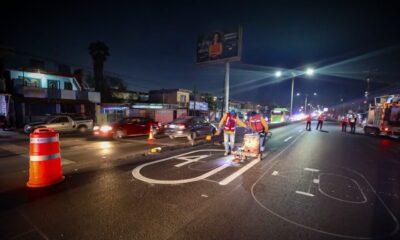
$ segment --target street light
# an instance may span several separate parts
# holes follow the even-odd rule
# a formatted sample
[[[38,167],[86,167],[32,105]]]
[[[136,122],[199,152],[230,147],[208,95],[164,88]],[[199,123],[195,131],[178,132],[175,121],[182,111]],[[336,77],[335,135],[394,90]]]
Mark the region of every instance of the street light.
[[[296,96],[300,96],[300,93],[297,93]]]
[[[307,114],[307,106],[311,106],[309,102],[308,104],[308,100],[309,94],[305,94],[304,110],[304,113]],[[315,92],[314,91],[313,96],[317,96],[317,93]],[[300,96],[300,93],[295,94],[298,96]]]
[[[278,78],[282,76],[282,72],[280,71],[276,71],[275,74],[276,77]]]
[[[306,71],[306,75],[311,76],[314,74],[314,69],[310,68],[309,67]]]

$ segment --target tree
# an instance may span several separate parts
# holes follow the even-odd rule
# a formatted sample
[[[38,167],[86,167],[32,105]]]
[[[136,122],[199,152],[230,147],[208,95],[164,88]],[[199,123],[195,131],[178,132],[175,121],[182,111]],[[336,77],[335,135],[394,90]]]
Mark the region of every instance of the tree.
[[[204,97],[204,101],[208,103],[209,110],[212,111],[213,111],[217,109],[217,101],[212,93],[206,93],[202,96]]]
[[[99,41],[91,42],[88,48],[89,52],[93,60],[93,69],[94,73],[95,87],[96,91],[104,92],[101,90],[105,90],[103,73],[104,71],[104,62],[108,59],[106,58],[110,55],[109,51],[109,47],[103,42]]]

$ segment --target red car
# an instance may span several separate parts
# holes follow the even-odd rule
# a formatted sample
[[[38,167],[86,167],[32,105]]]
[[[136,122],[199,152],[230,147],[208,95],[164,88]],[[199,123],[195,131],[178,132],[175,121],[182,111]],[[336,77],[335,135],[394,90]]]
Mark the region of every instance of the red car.
[[[154,135],[158,134],[161,129],[161,124],[153,120],[148,118],[138,117],[128,117],[130,118],[125,118],[113,124],[108,125],[96,126],[92,129],[95,136],[106,137],[112,137],[116,139],[120,139],[127,136],[140,135],[145,135],[149,134],[151,126]]]

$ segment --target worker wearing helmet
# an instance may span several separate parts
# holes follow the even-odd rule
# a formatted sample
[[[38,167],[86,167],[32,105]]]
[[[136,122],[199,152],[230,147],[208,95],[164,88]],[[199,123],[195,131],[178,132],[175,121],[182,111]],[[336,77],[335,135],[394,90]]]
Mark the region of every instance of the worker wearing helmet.
[[[235,140],[235,136],[236,124],[242,127],[247,127],[245,123],[244,123],[238,118],[235,110],[231,110],[231,111],[226,113],[221,120],[219,124],[219,129],[216,135],[219,135],[223,126],[224,133],[224,137],[225,155],[226,155],[230,154],[234,146]]]
[[[249,118],[248,123],[252,130],[260,135],[260,155],[264,151],[265,145],[266,136],[268,132],[268,125],[264,118],[263,118],[259,112],[252,112]]]

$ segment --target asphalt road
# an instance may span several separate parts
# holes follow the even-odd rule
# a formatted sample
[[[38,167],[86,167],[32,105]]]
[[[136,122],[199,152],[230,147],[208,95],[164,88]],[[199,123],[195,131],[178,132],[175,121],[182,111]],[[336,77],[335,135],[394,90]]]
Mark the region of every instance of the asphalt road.
[[[316,131],[306,132],[304,124],[294,124],[272,130],[273,136],[268,142],[267,156],[263,161],[251,160],[239,165],[230,164],[230,157],[223,157],[222,146],[206,145],[184,148],[151,156],[130,158],[110,164],[93,164],[81,165],[77,170],[69,168],[75,164],[64,165],[66,178],[63,183],[44,189],[29,189],[23,186],[27,180],[12,173],[2,185],[7,186],[13,182],[17,187],[0,192],[1,209],[0,214],[0,239],[400,239],[399,227],[400,207],[400,142],[396,140],[341,132],[337,124],[325,123],[323,131]],[[5,170],[2,165],[2,176]]]

